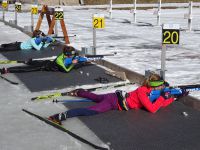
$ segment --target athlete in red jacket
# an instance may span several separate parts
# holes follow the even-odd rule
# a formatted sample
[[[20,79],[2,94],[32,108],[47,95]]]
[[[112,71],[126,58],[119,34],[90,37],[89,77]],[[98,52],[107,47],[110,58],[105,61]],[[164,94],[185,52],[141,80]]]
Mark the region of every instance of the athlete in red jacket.
[[[149,96],[152,90],[162,90],[165,86],[165,82],[160,76],[156,74],[153,74],[143,82],[142,86],[131,92],[127,93],[125,93],[122,91],[117,90],[115,93],[111,93],[98,95],[82,89],[72,91],[70,96],[76,96],[86,98],[93,100],[96,104],[87,108],[78,108],[69,110],[65,112],[60,113],[50,116],[49,119],[56,122],[61,123],[61,121],[65,120],[72,117],[79,116],[86,116],[98,114],[104,112],[111,110],[124,110],[135,109],[144,108],[148,111],[152,113],[154,113],[160,109],[161,107],[165,107],[172,103],[174,99],[173,95],[170,95],[166,93],[161,92],[161,94],[157,99],[156,101],[152,102],[149,98]]]
[[[174,98],[173,97],[167,98],[163,98],[165,97],[161,96],[153,103],[149,100],[149,96],[153,88],[149,87],[149,88],[145,86],[141,86],[134,91],[130,92],[128,97],[126,98],[127,104],[130,109],[134,109],[143,108],[143,107],[150,112],[154,113],[162,107],[165,107],[172,103],[174,100]]]

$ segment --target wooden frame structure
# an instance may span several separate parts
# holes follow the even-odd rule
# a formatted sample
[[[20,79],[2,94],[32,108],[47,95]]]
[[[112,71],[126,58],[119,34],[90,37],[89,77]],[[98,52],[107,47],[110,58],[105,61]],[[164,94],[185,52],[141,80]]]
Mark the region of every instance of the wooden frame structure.
[[[53,34],[54,34],[54,28],[56,21],[55,19],[54,8],[48,8],[48,6],[47,5],[43,5],[42,10],[40,12],[40,16],[39,16],[37,24],[35,30],[39,30],[41,26],[42,22],[43,19],[45,14],[46,14],[46,16],[49,28],[48,33],[48,35]],[[61,19],[60,21],[59,19],[60,23],[64,37],[65,41],[66,44],[70,44],[68,35],[64,20],[65,19]],[[50,16],[53,15],[53,17]]]

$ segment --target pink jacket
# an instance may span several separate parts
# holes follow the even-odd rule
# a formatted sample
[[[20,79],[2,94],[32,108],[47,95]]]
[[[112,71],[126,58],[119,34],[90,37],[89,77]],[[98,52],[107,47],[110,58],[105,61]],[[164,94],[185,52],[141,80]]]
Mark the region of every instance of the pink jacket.
[[[138,109],[143,107],[149,111],[150,112],[154,113],[162,107],[165,107],[172,103],[174,100],[174,98],[164,99],[161,95],[153,104],[148,97],[148,96],[150,93],[152,89],[153,88],[147,88],[146,86],[142,86],[140,87],[135,90],[131,92],[129,92],[129,97],[125,100],[127,100],[127,103],[130,109]]]

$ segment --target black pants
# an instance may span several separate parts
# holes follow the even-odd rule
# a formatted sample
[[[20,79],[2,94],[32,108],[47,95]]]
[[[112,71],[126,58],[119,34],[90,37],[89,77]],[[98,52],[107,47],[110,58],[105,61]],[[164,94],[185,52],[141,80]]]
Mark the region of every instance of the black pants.
[[[21,42],[13,42],[15,43],[2,44],[0,48],[0,52],[13,51],[17,51],[22,49],[20,48]]]
[[[31,61],[33,60],[29,61],[28,61],[26,66],[21,66],[11,67],[7,68],[8,72],[13,73],[31,72],[40,71],[63,71],[61,72],[65,71],[60,67],[57,65],[55,61],[45,60],[37,60]]]
[[[26,66],[19,66],[11,67],[7,68],[8,72],[11,73],[18,73],[27,72],[44,71],[52,71],[56,72],[54,71],[66,72],[63,68],[56,64],[55,59],[54,61],[46,60],[35,60],[33,61],[31,60],[26,63]],[[81,67],[90,65],[92,64],[87,62],[85,63],[80,63],[79,65],[79,63],[74,66],[74,69],[79,69]]]

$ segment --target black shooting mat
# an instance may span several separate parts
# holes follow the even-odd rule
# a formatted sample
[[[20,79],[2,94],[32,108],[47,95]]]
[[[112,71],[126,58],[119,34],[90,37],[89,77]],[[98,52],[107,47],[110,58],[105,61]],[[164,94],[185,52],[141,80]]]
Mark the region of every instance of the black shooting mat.
[[[49,90],[53,90],[66,88],[71,86],[82,85],[95,84],[100,82],[93,80],[100,77],[105,78],[109,80],[109,82],[115,82],[122,81],[119,79],[105,74],[105,70],[95,65],[88,65],[81,68],[72,71],[68,73],[56,72],[47,72],[43,71],[24,73],[15,73],[15,74],[25,85],[31,92],[35,92]],[[24,50],[7,52],[3,52],[0,54],[3,54],[9,60],[27,60],[31,58],[41,58],[45,57],[56,56],[60,53],[62,52],[62,47],[61,45],[57,45],[55,46],[50,46],[47,48],[43,49],[39,51],[33,50]]]
[[[0,52],[0,54],[4,55],[8,60],[27,60],[31,58],[40,58],[47,57],[56,56],[62,52],[62,48],[61,44],[60,46],[56,45],[58,46],[50,46],[46,48],[42,49],[39,51],[33,49],[27,50],[22,50],[6,52]]]
[[[40,91],[53,90],[61,89],[71,87],[85,85],[90,85],[99,84],[100,82],[93,79],[100,78],[107,79],[109,83],[121,81],[121,80],[115,77],[105,74],[105,70],[102,68],[96,65],[91,64],[89,65],[83,66],[77,69],[74,69],[68,73],[58,72],[52,72],[42,71],[23,73],[15,73],[15,74],[25,85],[31,92],[36,92]]]
[[[200,135],[200,112],[192,109],[179,102],[175,102],[169,106],[158,111],[157,113],[153,114],[141,109],[138,110],[120,111],[115,110],[93,116],[85,116],[79,117],[82,122],[89,128],[105,143],[110,142],[111,144],[111,149],[118,150],[196,150],[200,149],[200,141],[199,143]],[[86,102],[76,102],[72,103],[73,102],[63,104],[68,108],[74,108],[85,107],[93,103],[86,104]],[[189,116],[184,116],[182,112],[186,112]]]

